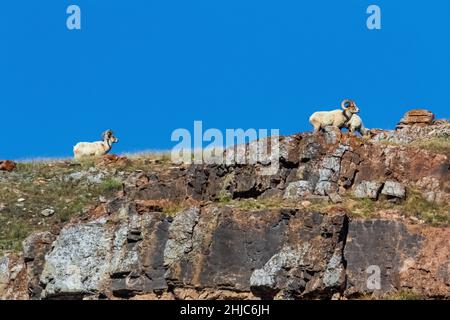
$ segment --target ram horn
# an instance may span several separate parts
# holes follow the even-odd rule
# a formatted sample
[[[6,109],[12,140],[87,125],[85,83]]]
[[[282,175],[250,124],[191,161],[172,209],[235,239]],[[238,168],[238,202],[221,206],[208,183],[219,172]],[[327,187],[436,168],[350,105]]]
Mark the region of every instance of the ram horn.
[[[355,103],[352,100],[348,99],[344,99],[341,104],[342,109],[346,109],[347,108],[346,106],[347,104],[351,105]]]

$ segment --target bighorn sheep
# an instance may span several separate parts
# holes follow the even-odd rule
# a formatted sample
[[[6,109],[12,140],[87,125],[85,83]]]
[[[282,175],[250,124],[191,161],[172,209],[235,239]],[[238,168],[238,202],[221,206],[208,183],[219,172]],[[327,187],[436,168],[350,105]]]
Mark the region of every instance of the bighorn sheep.
[[[80,142],[75,145],[73,149],[75,159],[80,159],[84,157],[88,157],[93,156],[98,157],[106,154],[112,149],[112,144],[118,142],[118,139],[116,138],[111,130],[106,130],[102,135],[103,141],[89,142]]]
[[[359,132],[362,136],[366,136],[370,134],[370,130],[366,128],[365,127],[363,123],[361,118],[356,114],[354,114],[351,118],[345,125],[346,129],[347,127],[351,133],[354,133]]]
[[[332,126],[340,129],[346,126],[346,125],[351,119],[353,115],[359,112],[359,109],[356,105],[354,101],[348,99],[342,100],[341,106],[343,110],[321,111],[313,113],[309,119],[310,123],[314,126],[314,132],[317,132],[327,126]]]

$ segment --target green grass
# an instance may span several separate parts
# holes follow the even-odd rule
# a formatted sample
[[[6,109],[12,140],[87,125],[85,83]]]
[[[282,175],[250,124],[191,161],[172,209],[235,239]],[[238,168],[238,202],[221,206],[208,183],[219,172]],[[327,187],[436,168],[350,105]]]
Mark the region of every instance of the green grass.
[[[100,183],[99,187],[99,191],[102,193],[107,193],[113,191],[117,191],[121,189],[123,185],[124,184],[120,181],[114,178],[107,178]]]
[[[428,202],[419,192],[415,191],[410,191],[406,200],[403,206],[403,209],[407,214],[415,216],[423,220],[428,224],[436,226],[450,226],[450,206],[443,204],[439,205],[435,203]]]
[[[97,203],[100,196],[111,197],[122,188],[122,182],[108,175],[100,184],[87,183],[86,178],[76,181],[65,179],[69,174],[83,170],[78,166],[74,166],[67,162],[43,163],[35,162],[31,163],[19,163],[17,170],[13,172],[9,180],[0,180],[0,204],[3,208],[0,212],[0,251],[19,250],[22,242],[31,232],[47,230],[53,225],[65,222],[80,214]],[[55,210],[54,215],[47,217],[41,216],[41,211],[50,207]],[[23,202],[18,202],[18,198],[25,198]]]
[[[407,217],[415,217],[423,221],[427,224],[434,226],[450,226],[450,204],[438,204],[427,201],[418,191],[409,189],[407,193],[407,198],[403,203],[396,204],[386,200],[381,200],[376,201],[369,199],[346,199],[342,205],[346,208],[351,216],[359,218],[376,218],[379,212],[389,210],[394,210],[400,214]]]

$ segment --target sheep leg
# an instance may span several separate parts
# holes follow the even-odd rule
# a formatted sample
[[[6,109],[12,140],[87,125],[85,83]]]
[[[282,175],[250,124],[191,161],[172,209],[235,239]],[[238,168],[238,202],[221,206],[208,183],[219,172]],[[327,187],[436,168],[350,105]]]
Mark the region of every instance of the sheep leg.
[[[315,133],[319,132],[321,128],[321,124],[313,120],[310,121],[314,128],[313,132],[314,130],[314,134]]]

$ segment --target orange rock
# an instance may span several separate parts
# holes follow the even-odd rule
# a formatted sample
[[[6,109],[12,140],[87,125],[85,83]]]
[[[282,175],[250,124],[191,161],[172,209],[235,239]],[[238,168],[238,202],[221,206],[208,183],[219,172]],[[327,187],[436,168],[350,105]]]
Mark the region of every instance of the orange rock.
[[[98,166],[109,166],[113,165],[118,166],[126,165],[129,161],[129,159],[125,157],[123,157],[113,154],[106,154],[99,159],[97,163]]]
[[[433,123],[435,116],[432,112],[424,109],[415,109],[407,112],[401,120],[397,126],[397,128],[402,127],[405,125],[429,125],[433,124]]]
[[[4,160],[0,161],[0,170],[3,171],[7,171],[9,172],[13,171],[16,167],[16,163],[10,160]]]
[[[136,207],[136,211],[140,214],[150,212],[162,212],[164,209],[172,204],[169,200],[163,199],[159,199],[161,200],[137,200],[135,201]]]

